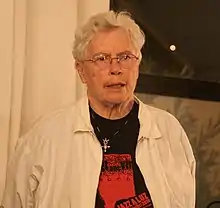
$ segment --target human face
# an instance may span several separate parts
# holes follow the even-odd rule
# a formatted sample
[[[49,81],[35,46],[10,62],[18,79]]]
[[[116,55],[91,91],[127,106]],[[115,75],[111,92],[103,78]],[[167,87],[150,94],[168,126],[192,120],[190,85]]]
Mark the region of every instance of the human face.
[[[127,101],[133,97],[133,93],[135,88],[138,76],[139,70],[139,60],[136,58],[134,58],[129,66],[125,68],[122,67],[120,63],[117,62],[114,58],[109,66],[110,67],[100,67],[100,65],[95,62],[89,61],[84,62],[77,65],[78,72],[83,82],[87,85],[88,93],[88,97],[99,102],[102,102],[110,104],[119,104]],[[138,52],[134,48],[131,41],[129,36],[125,30],[117,28],[119,29],[102,31],[95,34],[92,40],[88,46],[86,55],[86,59],[90,59],[98,56],[101,54],[107,54],[112,57],[116,57],[120,54],[129,53],[138,56]]]

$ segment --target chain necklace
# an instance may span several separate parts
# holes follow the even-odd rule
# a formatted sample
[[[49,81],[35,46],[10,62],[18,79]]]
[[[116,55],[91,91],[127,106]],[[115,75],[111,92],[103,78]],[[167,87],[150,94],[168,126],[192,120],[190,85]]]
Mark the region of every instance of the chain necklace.
[[[102,147],[104,152],[106,153],[107,151],[107,149],[111,148],[110,143],[109,145],[110,139],[111,137],[111,140],[117,135],[120,133],[121,129],[121,128],[119,129],[115,132],[114,132],[112,136],[108,137],[104,137],[104,139],[102,139],[102,143],[103,143]],[[95,127],[97,131],[101,136],[101,131],[99,126],[95,125]],[[95,116],[93,112],[91,114],[93,121],[95,121]],[[124,127],[128,122],[128,118],[121,127],[123,126]]]
[[[102,149],[103,147],[104,152],[107,152],[107,149],[111,148],[111,146],[109,144],[110,139],[109,139],[105,137],[106,138],[102,139],[103,144]],[[121,129],[117,130],[111,137],[112,140],[113,138],[114,137],[120,133]],[[100,135],[101,133],[101,131],[99,127],[97,125],[96,128],[99,133]],[[127,119],[123,125],[123,128],[128,122],[128,121]],[[92,115],[93,119],[95,118],[93,116],[95,115]]]

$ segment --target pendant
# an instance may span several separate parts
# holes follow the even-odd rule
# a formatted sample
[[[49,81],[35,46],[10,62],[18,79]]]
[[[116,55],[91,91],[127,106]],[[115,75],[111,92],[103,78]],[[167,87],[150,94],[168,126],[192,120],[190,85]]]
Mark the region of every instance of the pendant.
[[[103,146],[102,146],[104,150],[105,153],[109,147],[110,148],[109,144],[108,146],[109,139],[105,138],[104,140],[103,138]]]

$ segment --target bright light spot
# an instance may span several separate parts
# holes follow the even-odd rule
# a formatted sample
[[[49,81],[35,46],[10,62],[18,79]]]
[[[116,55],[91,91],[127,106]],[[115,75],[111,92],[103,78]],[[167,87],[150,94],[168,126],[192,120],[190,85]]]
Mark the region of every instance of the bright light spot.
[[[171,45],[170,48],[171,51],[175,51],[176,50],[176,46],[175,45]]]

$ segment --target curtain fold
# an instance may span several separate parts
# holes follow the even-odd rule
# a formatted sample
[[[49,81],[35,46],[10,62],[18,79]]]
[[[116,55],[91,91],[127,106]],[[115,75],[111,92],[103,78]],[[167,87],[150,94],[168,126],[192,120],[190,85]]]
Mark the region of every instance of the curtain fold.
[[[0,19],[1,30],[0,51],[1,56],[0,65],[0,94],[1,98],[0,113],[0,143],[1,141],[0,150],[0,164],[1,168],[0,181],[0,200],[2,196],[6,173],[7,161],[9,161],[13,153],[14,149],[16,143],[20,133],[21,111],[22,101],[23,83],[23,79],[25,64],[26,35],[26,0],[19,0],[19,2],[15,0],[10,0],[6,1],[0,1],[0,14],[2,15]]]
[[[74,68],[74,63],[71,52],[75,28],[84,21],[91,15],[97,12],[107,11],[109,8],[109,0],[103,0],[92,1],[88,0],[34,0],[30,1],[26,0],[2,0],[0,3],[0,26],[1,30],[0,49],[0,94],[1,98],[0,111],[0,165],[1,169],[0,180],[0,202],[1,200],[5,182],[7,161],[12,157],[17,140],[21,135],[26,133],[40,117],[51,112],[56,109],[74,102],[85,94],[85,88],[80,82],[77,74]]]

